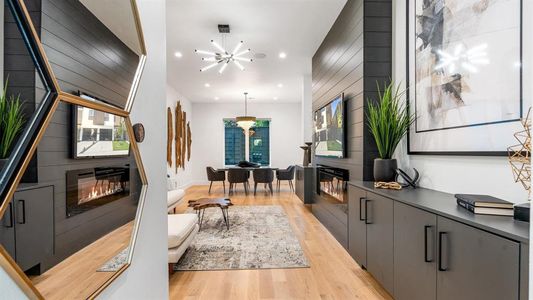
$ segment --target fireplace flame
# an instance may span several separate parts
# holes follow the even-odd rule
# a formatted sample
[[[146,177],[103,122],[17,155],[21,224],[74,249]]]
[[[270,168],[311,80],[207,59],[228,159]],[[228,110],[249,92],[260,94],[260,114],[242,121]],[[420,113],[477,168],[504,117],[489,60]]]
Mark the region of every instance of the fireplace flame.
[[[102,183],[98,183],[92,186],[89,191],[78,200],[78,204],[82,204],[91,201],[95,200],[100,199],[107,196],[123,192],[124,190],[121,184],[116,182],[103,181]]]

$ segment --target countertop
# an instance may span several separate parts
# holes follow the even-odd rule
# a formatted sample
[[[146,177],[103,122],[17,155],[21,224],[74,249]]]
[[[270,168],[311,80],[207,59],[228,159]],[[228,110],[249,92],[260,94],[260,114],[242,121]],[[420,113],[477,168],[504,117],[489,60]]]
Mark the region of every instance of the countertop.
[[[424,188],[405,188],[401,190],[391,190],[374,188],[374,183],[367,181],[350,181],[349,184],[354,186],[390,199],[430,212],[498,235],[524,243],[529,244],[529,223],[515,220],[512,217],[502,216],[476,215],[457,205],[454,195]]]

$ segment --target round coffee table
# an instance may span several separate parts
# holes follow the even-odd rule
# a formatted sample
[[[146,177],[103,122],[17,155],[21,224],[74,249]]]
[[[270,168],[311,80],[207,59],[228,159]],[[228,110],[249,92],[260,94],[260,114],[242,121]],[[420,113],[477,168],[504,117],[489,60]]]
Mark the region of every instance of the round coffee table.
[[[201,229],[204,215],[205,213],[205,209],[211,207],[217,207],[221,209],[222,213],[227,228],[229,231],[229,219],[228,208],[233,205],[229,198],[200,198],[202,199],[190,200],[188,202],[188,206],[193,208],[196,212],[198,217],[199,225],[199,229]]]

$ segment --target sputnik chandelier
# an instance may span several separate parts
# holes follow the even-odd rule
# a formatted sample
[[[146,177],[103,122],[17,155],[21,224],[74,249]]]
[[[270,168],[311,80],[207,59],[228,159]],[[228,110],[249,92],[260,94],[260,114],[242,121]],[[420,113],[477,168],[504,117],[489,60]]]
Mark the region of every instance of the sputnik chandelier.
[[[235,46],[232,52],[228,52],[226,49],[226,34],[230,33],[229,25],[218,25],[219,32],[222,34],[222,45],[211,39],[211,44],[217,49],[215,52],[211,51],[207,51],[195,49],[195,53],[208,56],[206,57],[202,57],[202,61],[210,62],[212,63],[199,70],[202,72],[206,71],[219,65],[221,65],[218,72],[222,74],[229,64],[232,63],[236,65],[241,71],[245,69],[241,62],[252,62],[254,59],[243,57],[243,56],[251,51],[250,49],[240,50],[244,43],[241,41]]]

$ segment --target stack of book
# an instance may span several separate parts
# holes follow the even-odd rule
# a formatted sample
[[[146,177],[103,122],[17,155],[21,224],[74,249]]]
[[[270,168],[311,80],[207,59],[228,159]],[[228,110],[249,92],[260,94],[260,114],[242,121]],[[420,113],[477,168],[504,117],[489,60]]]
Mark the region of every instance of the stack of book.
[[[457,204],[462,207],[475,214],[492,215],[509,216],[513,216],[513,203],[501,199],[486,195],[462,194],[456,194]]]

